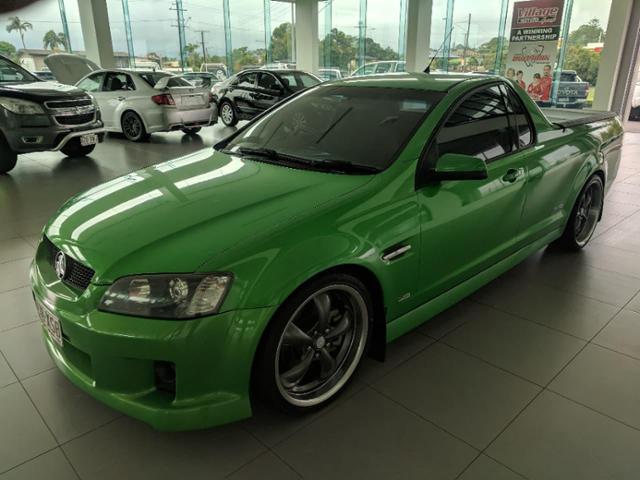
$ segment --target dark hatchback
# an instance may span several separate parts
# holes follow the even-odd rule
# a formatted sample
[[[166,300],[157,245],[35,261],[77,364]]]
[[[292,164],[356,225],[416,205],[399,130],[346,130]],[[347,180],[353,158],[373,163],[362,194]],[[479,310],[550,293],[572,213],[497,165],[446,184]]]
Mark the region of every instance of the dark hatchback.
[[[248,120],[293,94],[299,91],[321,83],[319,78],[306,72],[295,70],[278,70],[253,69],[243,71],[218,84],[213,87],[213,93],[218,104],[220,118],[226,126],[235,126],[239,120]]]

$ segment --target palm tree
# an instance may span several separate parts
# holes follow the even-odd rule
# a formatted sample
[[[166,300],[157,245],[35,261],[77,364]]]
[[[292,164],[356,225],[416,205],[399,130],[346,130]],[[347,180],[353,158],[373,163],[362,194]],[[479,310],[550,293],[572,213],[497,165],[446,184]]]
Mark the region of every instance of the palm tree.
[[[43,40],[43,47],[45,50],[49,48],[52,50],[56,50],[61,44],[60,38],[56,32],[51,30],[44,35]]]
[[[30,22],[26,21],[23,22],[18,16],[9,17],[9,22],[5,29],[10,33],[14,31],[18,31],[20,35],[23,47],[23,49],[26,49],[24,38],[24,33],[29,30],[31,30],[34,28]]]
[[[68,52],[70,50],[69,47],[67,38],[65,34],[66,33],[61,32],[59,33],[58,34],[58,38],[61,46],[62,45],[64,48],[64,50]]]

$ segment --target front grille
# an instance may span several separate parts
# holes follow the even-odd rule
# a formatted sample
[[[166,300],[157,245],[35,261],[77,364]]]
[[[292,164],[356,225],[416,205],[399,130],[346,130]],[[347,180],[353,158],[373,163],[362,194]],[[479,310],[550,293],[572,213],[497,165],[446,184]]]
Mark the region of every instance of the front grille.
[[[88,124],[95,121],[97,110],[91,98],[86,97],[82,98],[69,100],[58,100],[45,102],[45,105],[49,111],[55,118],[56,122],[60,125],[65,126],[75,126]]]
[[[66,254],[66,269],[65,274],[62,280],[65,283],[83,291],[88,287],[94,275],[94,271]],[[47,249],[49,263],[55,270],[55,261],[56,257],[60,251],[47,237],[44,237],[43,241]]]
[[[86,114],[75,115],[63,116],[55,116],[57,122],[62,125],[80,125],[92,122],[94,120],[95,114],[93,113]]]
[[[91,98],[87,97],[83,98],[68,100],[60,100],[44,102],[46,107],[52,109],[63,109],[76,107],[81,106],[88,106],[93,105]]]

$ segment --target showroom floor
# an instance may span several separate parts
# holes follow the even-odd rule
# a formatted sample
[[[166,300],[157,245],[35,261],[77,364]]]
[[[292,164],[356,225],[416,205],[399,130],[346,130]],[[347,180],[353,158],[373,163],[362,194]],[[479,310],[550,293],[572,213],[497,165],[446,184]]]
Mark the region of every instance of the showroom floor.
[[[475,295],[390,346],[386,364],[367,360],[344,395],[328,409],[305,418],[287,418],[259,408],[254,418],[222,428],[181,434],[159,433],[96,402],[72,386],[55,370],[43,349],[26,273],[42,224],[68,196],[117,175],[211,145],[226,130],[214,126],[195,139],[176,134],[154,136],[151,144],[132,144],[112,136],[96,150],[91,160],[69,160],[52,153],[23,156],[13,174],[0,179],[0,479],[69,479],[259,478],[510,479],[636,479],[640,471],[640,154],[640,134],[627,135],[620,177],[607,201],[604,217],[593,244],[579,254],[567,254],[551,248],[534,256]]]

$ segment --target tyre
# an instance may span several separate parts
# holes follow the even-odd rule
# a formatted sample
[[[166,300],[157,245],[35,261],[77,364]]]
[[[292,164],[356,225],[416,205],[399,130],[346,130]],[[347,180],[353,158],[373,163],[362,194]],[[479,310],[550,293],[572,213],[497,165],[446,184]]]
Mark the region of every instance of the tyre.
[[[13,151],[11,149],[4,137],[0,133],[0,174],[4,174],[9,172],[14,168],[17,162],[17,154]]]
[[[194,127],[192,128],[184,128],[182,129],[183,133],[187,134],[188,135],[196,135],[201,129],[201,127]]]
[[[600,175],[593,175],[587,182],[580,193],[573,208],[562,236],[559,241],[561,245],[572,250],[579,250],[585,247],[593,235],[602,214],[604,199],[604,185]]]
[[[74,138],[69,141],[62,149],[61,147],[61,152],[68,157],[82,157],[87,156],[92,153],[96,146],[94,143],[94,145],[82,146],[79,138]]]
[[[238,119],[234,108],[232,104],[228,101],[223,101],[220,105],[220,110],[219,115],[223,122],[227,126],[234,126],[238,123]]]
[[[142,142],[147,140],[149,135],[147,133],[143,122],[139,115],[132,111],[127,111],[122,115],[121,124],[122,132],[128,140],[136,142]]]
[[[344,388],[359,365],[367,345],[373,308],[369,292],[361,281],[351,275],[339,274],[329,274],[309,282],[294,293],[280,308],[266,330],[255,358],[253,376],[253,391],[277,409],[290,413],[307,413],[323,407],[334,399]]]

